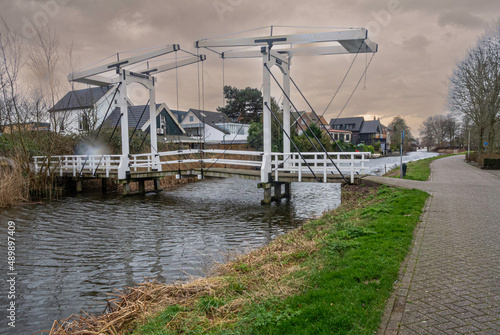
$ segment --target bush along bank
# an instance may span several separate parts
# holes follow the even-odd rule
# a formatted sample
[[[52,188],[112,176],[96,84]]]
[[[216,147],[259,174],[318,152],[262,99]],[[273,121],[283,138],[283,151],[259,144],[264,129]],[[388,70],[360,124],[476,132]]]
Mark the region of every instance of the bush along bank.
[[[341,207],[309,222],[302,227],[279,237],[269,245],[218,266],[211,276],[173,285],[150,282],[124,291],[108,305],[108,313],[98,316],[73,317],[68,320],[58,322],[51,334],[79,333],[84,330],[101,334],[288,334],[373,334],[378,329],[386,301],[390,296],[394,282],[398,277],[399,267],[409,250],[414,228],[419,221],[427,194],[417,190],[394,189],[382,186],[378,188],[348,187],[343,189]]]

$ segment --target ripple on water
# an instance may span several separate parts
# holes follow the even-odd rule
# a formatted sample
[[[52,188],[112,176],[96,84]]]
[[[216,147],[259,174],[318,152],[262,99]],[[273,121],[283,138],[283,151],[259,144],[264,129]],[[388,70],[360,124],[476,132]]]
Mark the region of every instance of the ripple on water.
[[[292,184],[292,201],[261,207],[262,190],[257,189],[255,182],[236,179],[214,179],[190,184],[154,195],[123,197],[115,195],[89,195],[66,198],[60,201],[34,206],[25,206],[2,211],[0,239],[6,240],[7,220],[16,221],[18,289],[18,323],[16,329],[29,333],[51,326],[52,320],[64,318],[83,309],[94,312],[101,312],[103,299],[116,288],[122,288],[152,277],[167,282],[203,274],[203,270],[215,261],[224,261],[224,253],[233,250],[240,252],[266,244],[277,236],[296,227],[306,219],[338,206],[340,202],[340,186],[335,184]],[[17,334],[5,328],[5,323],[0,323],[0,334]],[[6,306],[5,297],[1,295],[0,305]],[[6,273],[0,273],[0,279],[4,283]]]

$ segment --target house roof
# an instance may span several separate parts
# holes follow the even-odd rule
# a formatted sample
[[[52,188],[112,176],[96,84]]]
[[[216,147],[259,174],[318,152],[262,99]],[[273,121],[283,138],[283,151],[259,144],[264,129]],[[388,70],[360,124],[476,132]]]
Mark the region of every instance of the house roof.
[[[218,123],[233,123],[232,121],[226,114],[218,112],[213,112],[204,110],[190,109],[189,112],[192,112],[201,122],[210,126],[226,134],[229,134],[229,132],[216,125]]]
[[[149,105],[139,105],[137,106],[128,106],[128,127],[133,128],[142,129],[146,124],[146,129],[150,127],[148,122],[150,116]],[[113,111],[107,118],[104,123],[108,127],[114,127],[117,123],[119,128],[121,125],[118,120],[119,120],[121,112],[119,106],[113,110]],[[157,114],[158,116],[158,109],[163,106],[162,110],[165,109],[168,113],[168,108],[163,104],[156,104]],[[183,132],[182,127],[178,121],[177,123]],[[174,116],[175,119],[175,115],[173,112]]]
[[[188,113],[188,111],[183,111],[170,109],[171,113],[177,117],[177,120],[180,124],[184,118]]]
[[[214,125],[217,123],[232,123],[232,120],[225,114],[224,113],[208,111],[204,110],[190,109],[189,111],[194,113],[198,119],[207,124]]]
[[[381,124],[379,120],[375,120],[371,121],[365,121],[362,126],[360,132],[361,134],[365,134],[382,133],[382,128]]]
[[[307,113],[310,119],[316,123],[316,125],[322,124],[323,125],[328,125],[328,123],[325,118],[321,115],[320,117],[319,115],[319,120],[317,121],[316,115],[313,114],[313,112],[309,112],[311,113]]]
[[[71,91],[67,93],[64,97],[55,104],[52,110],[55,111],[77,109],[81,109],[93,107],[109,90],[113,88],[112,86],[105,86],[103,87],[96,87],[78,90]]]
[[[340,125],[350,124],[354,124],[354,128],[348,130],[355,131],[360,131],[362,125],[364,121],[364,117],[352,117],[348,118],[345,118],[331,119],[330,124],[331,128],[333,125],[337,125],[342,124]],[[344,128],[346,127],[341,127]]]
[[[298,122],[297,121],[301,120],[301,119],[300,115],[309,125],[312,121],[309,115],[309,114],[304,111],[293,111],[292,113],[291,111],[292,119],[291,117],[292,125],[293,125]]]

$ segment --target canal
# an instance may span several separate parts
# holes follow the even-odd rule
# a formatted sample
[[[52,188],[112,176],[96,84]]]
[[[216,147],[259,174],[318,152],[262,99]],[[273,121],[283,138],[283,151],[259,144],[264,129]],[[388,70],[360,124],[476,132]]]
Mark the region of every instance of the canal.
[[[16,329],[7,326],[7,311],[3,307],[1,311],[0,334],[28,334],[51,327],[53,320],[65,318],[81,311],[102,312],[106,293],[141,282],[146,278],[155,278],[166,283],[202,275],[215,262],[223,261],[228,254],[241,253],[266,244],[277,236],[297,227],[306,220],[340,204],[340,184],[296,183],[292,185],[293,195],[291,201],[261,207],[262,190],[257,189],[255,181],[235,179],[212,179],[168,190],[161,193],[127,197],[111,194],[106,195],[98,194],[68,197],[56,202],[18,207],[0,211],[0,241],[7,241],[8,220],[16,223]],[[7,259],[7,244],[2,242],[2,261],[0,306],[7,306]]]

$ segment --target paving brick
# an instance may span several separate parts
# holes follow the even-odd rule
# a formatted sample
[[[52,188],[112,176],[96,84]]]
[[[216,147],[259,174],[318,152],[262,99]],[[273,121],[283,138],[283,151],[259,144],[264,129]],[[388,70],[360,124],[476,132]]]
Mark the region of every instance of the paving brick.
[[[466,333],[489,334],[500,334],[500,244],[498,240],[500,229],[500,178],[485,171],[473,167],[465,163],[462,156],[453,156],[434,161],[431,165],[431,182],[422,182],[380,177],[369,177],[374,181],[402,187],[423,189],[432,195],[425,212],[423,221],[417,228],[413,247],[404,275],[404,280],[399,287],[399,297],[406,295],[407,301],[401,321],[398,334],[457,334]]]

